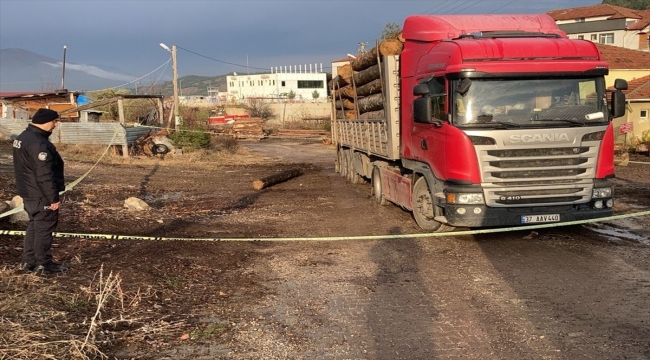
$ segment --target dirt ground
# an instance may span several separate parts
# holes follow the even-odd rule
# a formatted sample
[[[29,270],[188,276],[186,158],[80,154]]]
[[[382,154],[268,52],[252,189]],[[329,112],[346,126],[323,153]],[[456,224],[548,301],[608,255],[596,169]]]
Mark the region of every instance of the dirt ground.
[[[540,230],[533,246],[528,232],[428,239],[308,241],[313,237],[421,234],[410,214],[394,206],[380,206],[371,199],[369,186],[348,184],[333,171],[334,147],[310,140],[269,140],[241,145],[235,153],[208,153],[199,158],[133,159],[125,161],[114,155],[101,163],[66,196],[58,231],[85,234],[110,234],[203,239],[198,241],[112,240],[85,238],[56,238],[53,252],[55,259],[71,267],[67,274],[41,277],[16,273],[21,251],[21,237],[0,235],[0,303],[46,293],[35,307],[54,316],[47,321],[60,331],[36,342],[70,338],[85,339],[97,310],[97,298],[108,273],[120,276],[119,286],[102,308],[91,341],[109,359],[246,359],[359,358],[378,359],[454,357],[485,358],[597,358],[606,351],[604,358],[650,358],[650,243],[647,234],[650,216],[598,225]],[[633,163],[617,168],[616,214],[650,210],[650,165]],[[0,314],[0,358],[27,358],[14,351],[31,343],[6,335],[18,323],[25,332],[43,332],[37,309],[3,308]],[[70,147],[61,151],[66,164],[66,183],[75,180],[91,167],[96,156]],[[9,141],[0,141],[0,200],[9,200],[15,195]],[[253,190],[252,181],[292,168],[301,168],[303,175],[261,190]],[[122,207],[127,197],[138,197],[152,206],[148,211],[132,212]],[[628,302],[625,309],[581,303],[581,297],[605,303]],[[247,239],[290,237],[301,241],[270,242]],[[1,218],[0,230],[23,230]],[[633,155],[631,161],[649,162],[650,156]],[[217,238],[238,239],[242,241],[210,241]],[[86,352],[87,359],[103,357]],[[575,276],[563,277],[560,268]],[[512,273],[513,264],[524,270]],[[545,287],[539,293],[531,284]]]

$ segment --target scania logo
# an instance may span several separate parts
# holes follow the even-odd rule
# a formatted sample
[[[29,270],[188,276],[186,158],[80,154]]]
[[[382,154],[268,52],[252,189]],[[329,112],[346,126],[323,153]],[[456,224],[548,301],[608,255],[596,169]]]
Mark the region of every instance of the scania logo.
[[[511,143],[533,143],[556,142],[566,142],[570,141],[569,136],[565,133],[553,133],[549,134],[534,134],[514,135],[510,135],[509,139]]]

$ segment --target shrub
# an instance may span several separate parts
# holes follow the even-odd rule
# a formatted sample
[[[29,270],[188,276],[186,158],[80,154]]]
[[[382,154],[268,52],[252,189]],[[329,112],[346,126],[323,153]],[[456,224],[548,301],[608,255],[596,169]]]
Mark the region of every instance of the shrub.
[[[182,124],[181,128],[171,133],[168,137],[173,141],[175,146],[183,148],[184,151],[189,152],[203,148],[209,148],[211,143],[211,135],[206,130],[201,127],[197,126],[193,128],[188,128],[186,124]]]
[[[251,117],[255,117],[260,118],[264,121],[268,120],[275,116],[275,115],[269,103],[264,102],[263,100],[257,99],[250,99],[248,105],[245,105],[244,107],[246,111]]]

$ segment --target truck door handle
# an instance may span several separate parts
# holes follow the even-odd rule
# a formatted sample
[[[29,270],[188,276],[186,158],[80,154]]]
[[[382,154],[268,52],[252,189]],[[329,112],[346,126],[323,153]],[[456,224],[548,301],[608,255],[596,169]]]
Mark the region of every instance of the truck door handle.
[[[422,139],[421,142],[421,147],[423,150],[427,150],[428,149],[426,140],[424,139]]]

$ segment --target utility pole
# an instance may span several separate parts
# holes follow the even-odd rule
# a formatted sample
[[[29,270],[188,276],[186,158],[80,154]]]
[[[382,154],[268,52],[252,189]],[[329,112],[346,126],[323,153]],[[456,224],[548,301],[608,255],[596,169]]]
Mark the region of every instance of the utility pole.
[[[62,72],[62,82],[61,89],[65,89],[65,73],[66,57],[66,53],[67,47],[65,44],[63,47],[63,53]]]
[[[175,119],[174,126],[177,129],[180,125],[182,121],[180,114],[179,99],[178,77],[177,66],[177,59],[176,55],[177,53],[177,49],[176,45],[172,45],[171,49],[163,43],[158,44],[164,49],[170,52],[172,57],[173,83],[173,87],[174,93],[173,97],[174,115]]]
[[[177,49],[176,45],[172,45],[171,53],[172,57],[173,80],[174,98],[174,105],[175,127],[177,129],[180,127],[181,123],[180,109],[179,100],[178,75],[177,66]]]

